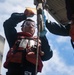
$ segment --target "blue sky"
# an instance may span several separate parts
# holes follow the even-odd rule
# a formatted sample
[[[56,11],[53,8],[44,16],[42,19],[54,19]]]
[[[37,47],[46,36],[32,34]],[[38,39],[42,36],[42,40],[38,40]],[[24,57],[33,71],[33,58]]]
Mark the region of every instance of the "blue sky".
[[[49,32],[46,34],[47,37],[52,50],[53,50],[53,56],[50,60],[43,62],[44,64],[44,66],[41,74],[40,72],[38,75],[73,75],[74,71],[74,51],[71,45],[70,41],[70,37],[66,37],[60,36],[55,35]],[[27,7],[35,7],[33,4],[33,0],[15,0],[17,1],[13,0],[0,0],[0,35],[3,35],[5,38],[4,33],[3,26],[3,22],[10,17],[11,13],[16,12],[24,12],[26,6]],[[6,53],[8,49],[8,45],[6,40],[4,51],[3,63],[4,62]],[[2,75],[5,75],[5,71],[6,71],[2,66],[2,71],[1,69]],[[51,21],[55,21],[50,15],[49,16],[49,17]],[[34,16],[33,18],[36,22],[36,18],[35,17],[37,16]],[[20,27],[19,25],[17,29],[18,29],[19,31]]]

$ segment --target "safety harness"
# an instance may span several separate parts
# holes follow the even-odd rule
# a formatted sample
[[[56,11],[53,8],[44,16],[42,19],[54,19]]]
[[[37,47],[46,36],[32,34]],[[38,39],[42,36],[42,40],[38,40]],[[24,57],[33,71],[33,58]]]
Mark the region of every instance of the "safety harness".
[[[11,47],[7,54],[6,60],[4,64],[5,69],[6,67],[7,69],[10,62],[16,63],[20,63],[21,64],[22,63],[22,59],[23,55],[22,54],[24,50],[26,54],[27,55],[24,54],[27,61],[31,62],[31,63],[36,65],[36,55],[37,51],[36,53],[37,49],[37,41],[35,41],[39,38],[35,37],[31,37],[33,36],[29,33],[25,33],[22,32],[18,33],[18,36],[16,41],[12,48]],[[41,72],[43,66],[41,58],[43,52],[41,50],[41,43],[39,40],[38,44],[39,48],[38,63],[38,67],[37,71],[40,72]],[[24,64],[25,64],[25,63],[24,62]]]

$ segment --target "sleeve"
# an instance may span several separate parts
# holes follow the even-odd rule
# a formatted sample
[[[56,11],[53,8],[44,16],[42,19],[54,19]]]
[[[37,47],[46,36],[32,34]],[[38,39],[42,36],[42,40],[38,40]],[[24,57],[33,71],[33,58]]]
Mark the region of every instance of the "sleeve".
[[[26,19],[26,15],[23,13],[13,13],[9,19],[5,21],[3,25],[6,38],[8,42],[10,49],[12,47],[15,42],[17,38],[17,30],[15,28],[19,22],[20,22]]]
[[[46,22],[46,26],[49,31],[54,34],[62,36],[69,36],[69,31],[65,28],[67,27],[60,24],[58,24],[54,22],[47,23],[49,22],[47,20]]]
[[[44,37],[40,37],[41,41],[41,49],[44,53],[45,54],[41,57],[42,61],[46,61],[50,59],[53,55],[53,51],[51,49],[47,39],[46,36],[42,36]]]

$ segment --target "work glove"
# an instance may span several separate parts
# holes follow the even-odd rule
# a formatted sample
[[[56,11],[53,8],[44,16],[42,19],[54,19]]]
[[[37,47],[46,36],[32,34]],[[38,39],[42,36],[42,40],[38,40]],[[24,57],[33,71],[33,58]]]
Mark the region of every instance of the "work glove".
[[[24,14],[28,17],[33,17],[35,14],[32,10],[27,8],[24,12]]]
[[[44,13],[44,10],[43,12],[43,16],[44,14],[43,19],[44,23],[44,27],[43,31],[40,32],[40,37],[42,37],[47,33],[46,26],[46,17]]]

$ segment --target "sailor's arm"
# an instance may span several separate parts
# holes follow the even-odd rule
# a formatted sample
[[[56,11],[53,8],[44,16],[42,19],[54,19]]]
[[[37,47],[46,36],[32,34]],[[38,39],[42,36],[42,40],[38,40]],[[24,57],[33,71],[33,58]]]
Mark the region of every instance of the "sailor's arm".
[[[54,34],[62,36],[69,36],[69,30],[65,27],[69,27],[67,26],[65,26],[61,24],[59,24],[55,22],[51,22],[50,20],[49,24],[47,20],[46,22],[46,26],[49,31]]]

